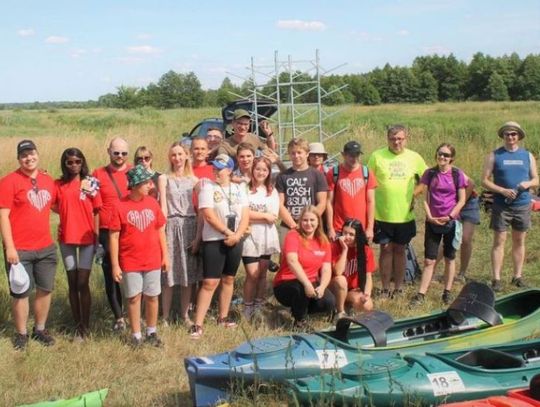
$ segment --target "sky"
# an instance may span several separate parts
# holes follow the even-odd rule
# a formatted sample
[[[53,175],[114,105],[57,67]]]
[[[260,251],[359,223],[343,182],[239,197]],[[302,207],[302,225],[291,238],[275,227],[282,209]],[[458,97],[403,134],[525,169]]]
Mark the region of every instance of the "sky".
[[[122,86],[142,87],[159,80],[160,76],[170,70],[182,73],[194,71],[205,89],[216,89],[227,75],[237,83],[248,76],[252,58],[255,66],[273,66],[276,50],[279,61],[312,61],[318,49],[322,68],[337,74],[366,72],[385,64],[410,66],[417,55],[453,55],[468,63],[476,51],[496,57],[517,52],[522,58],[529,54],[540,54],[540,0],[290,0],[286,1],[132,0],[1,0],[0,5],[0,103],[93,100]],[[298,62],[295,67],[303,71],[308,65]]]

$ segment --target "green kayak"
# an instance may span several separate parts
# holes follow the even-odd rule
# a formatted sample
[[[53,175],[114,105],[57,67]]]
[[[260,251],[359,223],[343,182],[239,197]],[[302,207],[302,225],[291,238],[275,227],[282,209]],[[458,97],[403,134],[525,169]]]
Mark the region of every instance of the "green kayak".
[[[398,353],[365,361],[354,362],[336,372],[319,376],[288,380],[290,392],[299,404],[321,405],[403,406],[437,405],[447,402],[455,402],[506,394],[509,390],[520,389],[527,385],[534,376],[540,373],[540,340],[516,342],[506,345],[453,352],[442,352],[402,355]]]
[[[91,392],[83,394],[79,396],[66,400],[45,401],[32,404],[25,404],[18,407],[102,407],[106,398],[108,393],[108,389],[102,389],[100,390]]]

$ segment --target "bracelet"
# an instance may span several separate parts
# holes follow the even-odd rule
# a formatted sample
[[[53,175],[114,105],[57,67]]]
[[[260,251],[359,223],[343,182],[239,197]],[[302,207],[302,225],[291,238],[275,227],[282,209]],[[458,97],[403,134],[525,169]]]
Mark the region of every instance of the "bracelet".
[[[450,213],[448,216],[450,220],[453,220],[454,218]]]

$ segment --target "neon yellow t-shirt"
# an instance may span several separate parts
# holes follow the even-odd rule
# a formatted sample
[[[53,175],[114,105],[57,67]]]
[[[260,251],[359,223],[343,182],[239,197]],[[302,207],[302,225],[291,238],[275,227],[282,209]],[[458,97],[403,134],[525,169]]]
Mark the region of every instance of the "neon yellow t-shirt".
[[[419,179],[427,168],[427,166],[423,158],[416,152],[406,149],[400,154],[395,154],[386,147],[372,153],[367,166],[372,170],[378,183],[378,187],[375,191],[375,219],[381,221],[392,223],[404,223],[415,219],[414,212],[410,208],[416,182],[415,175]]]

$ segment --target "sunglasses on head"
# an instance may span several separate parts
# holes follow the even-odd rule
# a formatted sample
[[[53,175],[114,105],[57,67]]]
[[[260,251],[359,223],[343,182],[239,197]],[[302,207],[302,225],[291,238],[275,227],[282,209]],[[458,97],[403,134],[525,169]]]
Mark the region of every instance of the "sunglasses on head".
[[[114,151],[111,153],[115,156],[122,156],[124,157],[128,155],[128,152],[122,151],[124,152]]]
[[[136,158],[136,162],[140,162],[145,161],[143,162],[148,162],[153,158],[150,156],[140,156]]]
[[[66,160],[65,163],[67,166],[80,165],[82,164],[82,160],[80,159],[75,159],[71,160]]]
[[[453,156],[449,153],[441,152],[438,152],[437,155],[439,157],[450,158]]]
[[[30,178],[31,183],[32,185],[32,189],[35,191],[33,192],[38,192],[39,190],[37,183],[37,179],[35,178]]]

